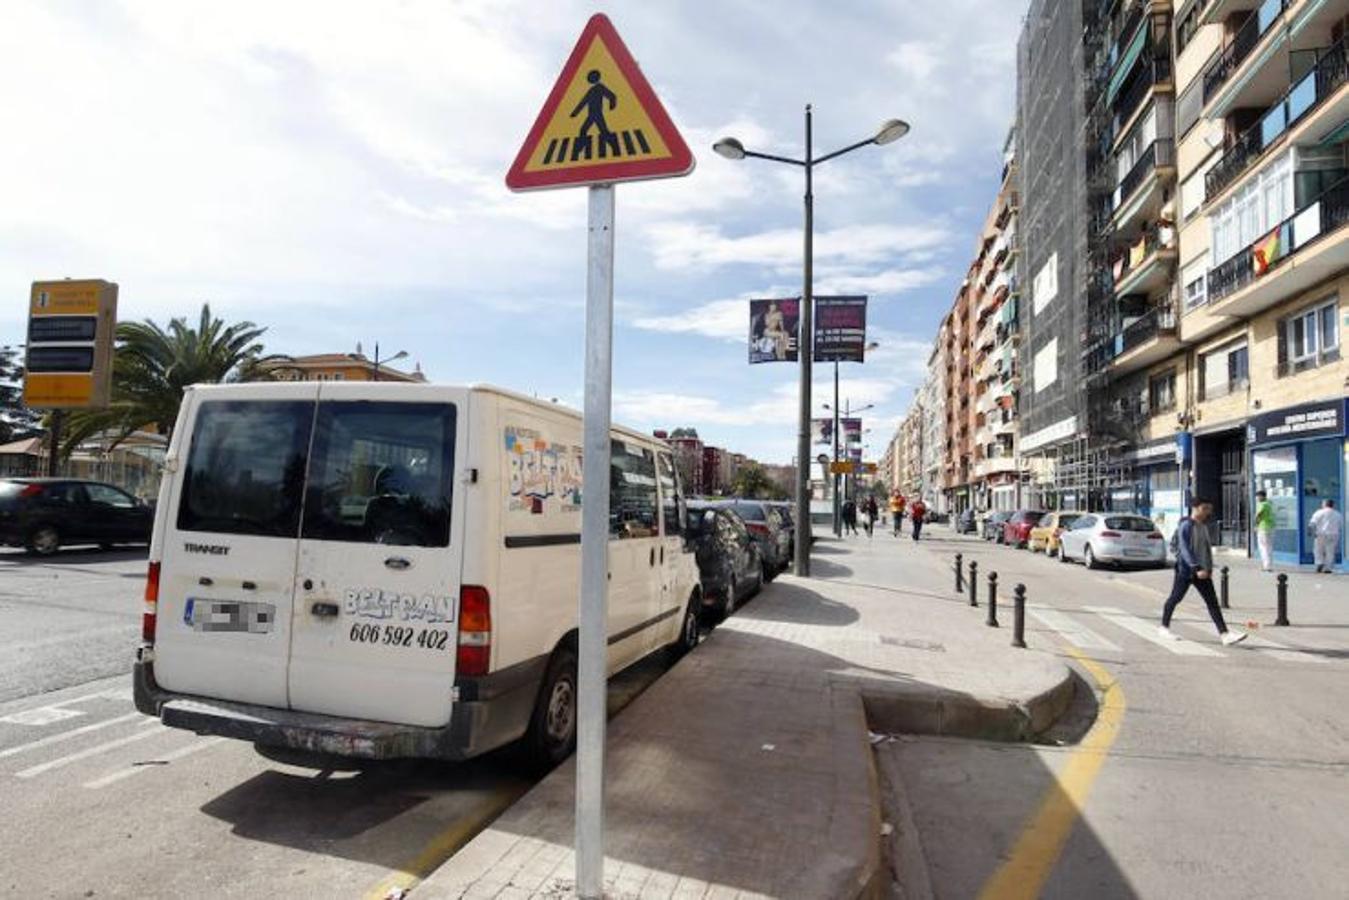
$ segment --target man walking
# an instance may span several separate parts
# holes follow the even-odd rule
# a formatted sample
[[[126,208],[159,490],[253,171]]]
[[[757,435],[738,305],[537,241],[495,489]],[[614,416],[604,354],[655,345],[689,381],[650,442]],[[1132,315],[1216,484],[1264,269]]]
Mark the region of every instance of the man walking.
[[[1321,508],[1310,518],[1310,526],[1314,539],[1314,558],[1317,573],[1332,573],[1336,560],[1336,553],[1340,544],[1343,525],[1343,517],[1339,511],[1335,509],[1334,500],[1325,499]]]
[[[1272,502],[1268,500],[1266,491],[1262,490],[1256,492],[1257,507],[1255,515],[1255,523],[1257,531],[1257,543],[1263,571],[1268,572],[1272,571],[1272,556],[1273,538],[1275,527],[1275,514]]]
[[[902,531],[902,520],[906,504],[906,500],[903,494],[899,490],[895,490],[891,495],[889,503],[891,514],[893,521],[893,534],[898,537]]]
[[[926,508],[921,498],[917,498],[913,503],[910,510],[910,517],[912,524],[912,535],[915,542],[919,540],[926,513]]]
[[[1199,592],[1225,646],[1236,644],[1246,639],[1247,633],[1231,633],[1227,628],[1211,578],[1213,565],[1211,545],[1206,524],[1212,513],[1212,503],[1196,496],[1191,503],[1191,515],[1180,520],[1174,541],[1177,557],[1172,590],[1165,604],[1158,633],[1167,640],[1181,640],[1170,628],[1173,613],[1191,586]]]
[[[847,499],[842,506],[842,521],[844,528],[844,533],[856,535],[857,531],[856,525],[857,521],[857,508],[856,503],[851,499]]]
[[[868,494],[864,502],[865,527],[869,538],[873,536],[874,528],[878,515],[878,506],[874,494]]]

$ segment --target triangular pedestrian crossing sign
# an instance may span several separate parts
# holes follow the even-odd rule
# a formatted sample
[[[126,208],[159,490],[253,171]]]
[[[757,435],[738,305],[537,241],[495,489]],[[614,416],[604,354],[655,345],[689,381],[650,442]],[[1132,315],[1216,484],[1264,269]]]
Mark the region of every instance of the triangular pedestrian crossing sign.
[[[691,152],[605,14],[596,14],[590,18],[505,179],[509,189],[520,191],[687,175],[695,166]]]

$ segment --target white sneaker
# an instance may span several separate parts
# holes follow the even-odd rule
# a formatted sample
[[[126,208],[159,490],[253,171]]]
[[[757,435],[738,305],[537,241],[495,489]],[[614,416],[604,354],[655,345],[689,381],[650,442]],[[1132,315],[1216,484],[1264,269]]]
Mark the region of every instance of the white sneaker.
[[[1221,641],[1224,646],[1229,646],[1237,644],[1245,640],[1248,636],[1246,632],[1236,633],[1230,631],[1222,634]]]
[[[1167,626],[1158,626],[1158,636],[1166,640],[1177,641],[1181,640],[1181,637],[1174,632]]]

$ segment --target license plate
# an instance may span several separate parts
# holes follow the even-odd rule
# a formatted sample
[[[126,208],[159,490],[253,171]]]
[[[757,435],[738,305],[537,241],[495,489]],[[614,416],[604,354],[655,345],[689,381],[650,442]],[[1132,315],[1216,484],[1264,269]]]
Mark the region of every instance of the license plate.
[[[1124,552],[1125,556],[1134,557],[1146,557],[1151,555],[1148,551],[1137,549],[1126,549]]]
[[[270,603],[242,601],[225,601],[188,597],[184,608],[183,622],[194,630],[202,632],[232,632],[271,633],[275,620],[275,605]]]

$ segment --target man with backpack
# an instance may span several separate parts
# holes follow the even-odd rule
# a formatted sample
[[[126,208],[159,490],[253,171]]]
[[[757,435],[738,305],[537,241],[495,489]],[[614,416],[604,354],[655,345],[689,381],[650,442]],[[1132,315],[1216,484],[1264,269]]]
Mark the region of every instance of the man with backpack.
[[[916,498],[913,503],[910,510],[910,518],[912,522],[912,537],[915,542],[919,540],[926,513],[926,507],[921,498]]]
[[[1191,502],[1191,515],[1182,519],[1172,539],[1171,548],[1177,557],[1172,590],[1164,606],[1161,624],[1158,629],[1159,635],[1166,640],[1181,640],[1170,628],[1173,613],[1192,585],[1198,591],[1225,646],[1234,645],[1246,639],[1247,633],[1232,633],[1227,628],[1211,578],[1213,566],[1211,544],[1206,524],[1212,514],[1212,503],[1196,496]]]

